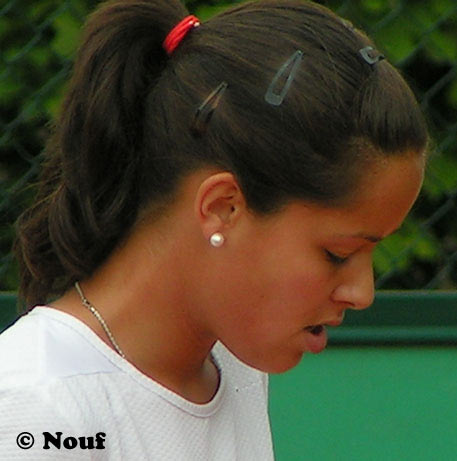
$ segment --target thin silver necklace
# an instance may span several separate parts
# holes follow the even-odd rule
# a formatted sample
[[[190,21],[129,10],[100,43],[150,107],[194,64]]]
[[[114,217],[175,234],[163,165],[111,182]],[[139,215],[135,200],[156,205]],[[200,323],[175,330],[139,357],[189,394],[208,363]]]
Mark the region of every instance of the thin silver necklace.
[[[82,304],[94,315],[103,328],[111,343],[115,349],[121,357],[125,358],[124,354],[118,345],[113,336],[105,321],[101,315],[98,311],[87,299],[84,295],[78,281],[76,281],[74,285],[81,299]]]

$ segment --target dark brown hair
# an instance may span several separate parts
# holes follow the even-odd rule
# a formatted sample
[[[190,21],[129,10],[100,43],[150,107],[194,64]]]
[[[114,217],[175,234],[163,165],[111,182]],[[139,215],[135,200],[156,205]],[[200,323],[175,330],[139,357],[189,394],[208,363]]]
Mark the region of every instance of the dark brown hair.
[[[179,181],[190,172],[204,166],[213,165],[233,172],[239,181],[249,207],[258,215],[276,212],[291,199],[303,199],[329,205],[339,203],[353,191],[369,156],[420,154],[427,145],[427,130],[414,96],[397,70],[386,59],[370,66],[362,57],[358,50],[372,44],[367,37],[327,9],[311,2],[295,0],[267,0],[244,3],[211,19],[188,34],[170,58],[163,52],[162,43],[168,33],[188,12],[177,0],[118,0],[105,4],[89,18],[70,84],[54,134],[48,143],[37,199],[18,221],[16,251],[21,267],[21,294],[30,304],[45,302],[50,296],[62,293],[76,280],[89,276],[125,237],[143,210],[164,207],[171,201]],[[281,65],[298,50],[303,53],[303,59],[283,103],[276,107],[265,102],[265,92]],[[207,96],[225,80],[228,86],[204,134],[196,135],[191,128],[196,110]]]

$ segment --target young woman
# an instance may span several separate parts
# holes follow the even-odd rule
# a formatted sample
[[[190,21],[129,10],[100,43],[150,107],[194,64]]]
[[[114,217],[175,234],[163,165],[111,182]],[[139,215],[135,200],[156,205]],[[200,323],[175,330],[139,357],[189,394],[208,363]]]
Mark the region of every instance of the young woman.
[[[18,221],[17,253],[21,270],[21,295],[33,309],[0,336],[0,448],[2,460],[21,455],[30,459],[272,460],[273,456],[267,410],[267,373],[283,372],[295,366],[306,352],[317,353],[326,348],[326,325],[339,326],[347,309],[365,309],[373,300],[372,253],[377,243],[398,229],[417,196],[423,179],[427,133],[418,105],[404,80],[364,34],[320,5],[299,0],[264,0],[242,4],[201,24],[176,0],[119,0],[103,5],[88,21],[68,91],[48,149],[36,202]],[[23,452],[17,445],[30,445],[34,435],[34,446]]]

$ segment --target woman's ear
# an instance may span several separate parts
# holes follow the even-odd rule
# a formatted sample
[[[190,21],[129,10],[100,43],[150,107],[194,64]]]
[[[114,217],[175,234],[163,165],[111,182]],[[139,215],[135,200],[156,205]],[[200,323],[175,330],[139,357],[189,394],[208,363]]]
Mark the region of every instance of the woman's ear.
[[[237,181],[232,173],[226,172],[222,172],[207,177],[200,185],[197,192],[195,200],[195,212],[201,226],[203,232],[206,239],[208,239],[216,232],[223,232],[227,229],[233,227],[241,214],[246,210],[246,205],[244,197]]]

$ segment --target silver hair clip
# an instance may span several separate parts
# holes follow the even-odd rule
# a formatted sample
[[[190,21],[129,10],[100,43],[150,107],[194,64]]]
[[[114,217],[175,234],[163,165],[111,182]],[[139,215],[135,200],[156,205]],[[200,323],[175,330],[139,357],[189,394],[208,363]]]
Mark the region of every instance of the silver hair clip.
[[[272,80],[265,94],[265,101],[272,105],[278,106],[282,103],[285,97],[288,92],[297,72],[302,60],[303,52],[298,49],[280,68]],[[275,92],[275,88],[277,85],[279,80],[283,80],[286,79],[286,80],[280,92]]]
[[[385,59],[385,56],[381,54],[371,46],[367,46],[359,50],[359,52],[363,58],[368,64],[373,65],[377,63],[381,60]]]
[[[213,114],[219,103],[221,98],[228,86],[228,84],[224,81],[213,91],[210,94],[196,110],[194,120],[192,126],[192,131],[196,134],[201,135],[205,132]]]

